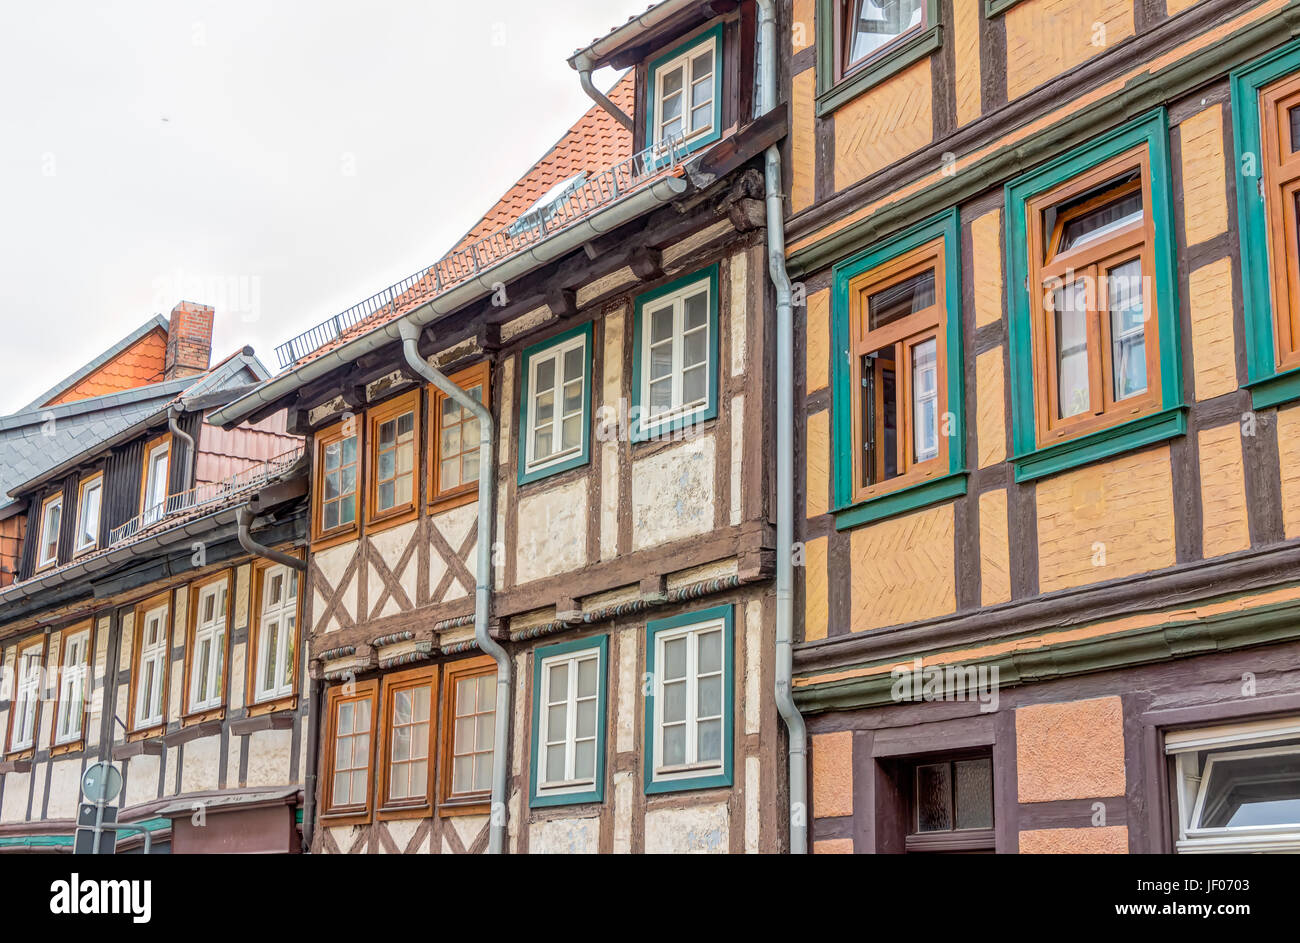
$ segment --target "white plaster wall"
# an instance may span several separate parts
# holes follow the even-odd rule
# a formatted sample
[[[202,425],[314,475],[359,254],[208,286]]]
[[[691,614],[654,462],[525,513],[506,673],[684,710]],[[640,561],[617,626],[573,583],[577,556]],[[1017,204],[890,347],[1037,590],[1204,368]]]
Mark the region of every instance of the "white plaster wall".
[[[694,438],[633,463],[632,480],[633,544],[637,550],[710,532],[713,528],[715,500],[715,441],[713,436],[697,434]]]
[[[319,598],[313,609],[318,619],[313,631],[319,633],[336,630],[339,626],[337,619],[324,617],[327,607],[334,590],[338,589],[341,579],[357,549],[357,542],[351,541],[313,553],[313,560],[322,573],[327,586],[313,585],[314,592]],[[356,619],[358,600],[358,580],[354,571],[341,595],[340,605],[350,618]]]
[[[726,802],[681,808],[666,808],[647,811],[645,818],[645,851],[650,854],[725,853],[729,850],[729,812]]]
[[[248,737],[249,756],[246,785],[254,786],[288,785],[290,781],[290,771],[292,759],[292,729],[256,731]]]
[[[527,495],[519,501],[516,555],[516,577],[519,584],[579,568],[585,564],[587,557],[587,528],[588,498],[587,479],[580,478],[570,483]]]
[[[126,782],[123,806],[128,807],[152,800],[157,798],[160,757],[152,755],[138,755],[126,761]]]
[[[598,852],[600,827],[598,818],[578,818],[558,819],[533,823],[529,829],[529,854],[594,854]]]
[[[81,788],[80,784],[82,768],[81,759],[53,760],[50,776],[50,784],[46,819],[71,819],[76,817]]]
[[[220,767],[223,759],[220,749],[220,735],[215,735],[192,740],[184,744],[183,762],[180,792],[211,790],[219,788]]]
[[[0,823],[22,822],[25,818],[27,806],[31,785],[31,773],[22,773],[13,772],[5,774],[4,781],[3,804],[0,808]]]

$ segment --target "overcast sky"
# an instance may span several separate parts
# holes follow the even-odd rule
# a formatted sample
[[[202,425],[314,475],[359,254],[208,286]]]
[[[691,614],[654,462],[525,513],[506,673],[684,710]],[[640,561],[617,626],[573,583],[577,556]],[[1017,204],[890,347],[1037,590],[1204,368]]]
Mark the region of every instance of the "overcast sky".
[[[646,8],[649,0],[419,0],[165,1],[20,3],[5,12],[0,51],[0,415],[19,408],[149,318],[182,298],[216,305],[214,360],[250,343],[273,371],[275,345],[439,258],[591,104],[565,59],[576,49]],[[606,89],[618,76],[608,70],[596,79]]]

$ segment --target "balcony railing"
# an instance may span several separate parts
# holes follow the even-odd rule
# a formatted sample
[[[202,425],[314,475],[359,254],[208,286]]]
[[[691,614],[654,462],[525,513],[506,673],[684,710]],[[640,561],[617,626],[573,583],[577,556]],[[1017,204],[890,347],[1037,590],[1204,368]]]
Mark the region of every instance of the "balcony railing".
[[[301,445],[222,481],[201,484],[187,491],[170,495],[163,501],[109,531],[108,548],[127,541],[172,518],[211,506],[215,508],[245,494],[253,492],[267,484],[294,464],[303,453]]]
[[[280,367],[287,368],[343,337],[348,332],[369,319],[385,321],[432,298],[597,211],[607,207],[656,176],[674,171],[684,154],[682,134],[677,134],[585,179],[547,206],[535,207],[516,220],[461,249],[450,252],[431,267],[424,268],[276,347]]]

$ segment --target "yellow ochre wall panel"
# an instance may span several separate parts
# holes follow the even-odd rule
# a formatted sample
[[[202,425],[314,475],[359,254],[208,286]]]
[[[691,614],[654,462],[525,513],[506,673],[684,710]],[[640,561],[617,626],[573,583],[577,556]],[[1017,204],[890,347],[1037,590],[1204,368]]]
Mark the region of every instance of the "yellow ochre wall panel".
[[[1011,597],[1007,503],[1007,493],[1005,488],[981,493],[979,500],[981,587],[981,604],[987,606],[1009,601]]]
[[[830,289],[823,289],[812,293],[807,297],[806,356],[806,388],[809,395],[829,385],[830,339],[829,313],[830,309]]]
[[[824,639],[828,632],[828,574],[827,557],[829,540],[826,536],[807,541],[804,547],[805,606],[804,623],[804,641]]]
[[[1277,414],[1277,432],[1280,466],[1283,518],[1285,538],[1291,539],[1300,535],[1300,405],[1278,409]]]
[[[994,210],[975,219],[971,225],[972,254],[974,290],[975,323],[977,327],[996,322],[1002,317],[1003,292],[1002,257],[1000,242],[1001,219],[1000,211]]]
[[[851,815],[853,811],[852,731],[841,731],[836,733],[818,734],[812,737],[812,782],[813,815],[818,818],[834,817]]]
[[[817,0],[794,0],[792,10],[791,41],[792,54],[797,53],[813,45],[815,41],[815,12]]]
[[[815,129],[815,69],[809,68],[793,77],[791,100],[791,209],[796,213],[812,204],[815,199],[816,152]]]
[[[824,410],[808,416],[806,460],[806,513],[809,518],[829,512],[829,476],[830,440],[829,411]]]
[[[925,58],[841,107],[834,115],[835,161],[835,187],[841,190],[927,145],[933,140],[931,73],[929,58]]]
[[[954,13],[953,38],[956,72],[955,81],[957,125],[965,125],[979,117],[981,110],[981,83],[979,30],[983,14],[984,0],[953,0]]]
[[[1004,387],[1002,347],[995,347],[976,355],[976,420],[979,468],[1003,462],[1006,457],[1006,435],[1004,401]]]
[[[1106,826],[1029,830],[1019,832],[1019,852],[1023,854],[1128,854],[1128,834],[1126,826]]]
[[[1186,242],[1188,246],[1194,246],[1227,231],[1227,199],[1221,106],[1215,104],[1183,121],[1179,127]]]
[[[1175,563],[1174,522],[1172,476],[1167,446],[1129,454],[1043,479],[1036,486],[1040,592],[1049,592],[1160,569]]]
[[[1199,431],[1198,439],[1203,526],[1203,556],[1207,558],[1250,548],[1240,427],[1235,423]]]
[[[1238,388],[1232,306],[1233,277],[1230,259],[1224,258],[1195,269],[1189,276],[1189,298],[1195,394],[1198,401],[1233,392]]]
[[[1028,0],[1011,8],[1004,14],[1006,38],[1008,99],[1013,100],[1107,50],[1134,33],[1132,0]]]
[[[1166,13],[1171,16],[1188,9],[1197,4],[1201,0],[1166,0]]]
[[[1033,705],[1017,708],[1015,713],[1018,795],[1020,803],[1124,796],[1126,784],[1122,701],[1118,695],[1079,701]]]
[[[952,504],[947,504],[864,526],[852,532],[850,551],[851,581],[851,630],[855,632],[938,617],[955,612],[954,514]]]

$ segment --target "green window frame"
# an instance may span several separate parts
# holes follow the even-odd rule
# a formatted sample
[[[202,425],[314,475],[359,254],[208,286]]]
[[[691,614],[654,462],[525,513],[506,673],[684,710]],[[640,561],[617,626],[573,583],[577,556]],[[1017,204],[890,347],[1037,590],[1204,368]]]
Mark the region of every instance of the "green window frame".
[[[647,795],[731,786],[733,782],[734,722],[734,607],[728,604],[690,612],[658,620],[648,621],[646,627],[646,670],[650,683],[646,685],[644,737],[644,791]],[[670,633],[720,622],[722,635],[721,670],[721,761],[716,771],[708,770],[696,774],[678,773],[667,776],[657,774],[656,691],[661,687],[657,672],[657,650],[659,640]],[[698,677],[687,673],[686,680],[693,688]]]
[[[524,349],[521,361],[522,366],[520,381],[518,457],[518,484],[525,485],[587,464],[590,458],[592,386],[593,332],[592,323],[588,322],[565,331]],[[556,349],[579,337],[583,338],[583,382],[581,432],[581,446],[573,455],[529,467],[530,429],[533,406],[531,396],[531,378],[534,361],[545,357]]]
[[[530,793],[529,806],[533,808],[603,802],[604,795],[609,644],[608,635],[602,635],[539,647],[533,653],[532,739],[530,769]],[[593,652],[597,654],[594,785],[589,789],[577,788],[567,790],[544,787],[540,781],[542,769],[542,718],[546,708],[541,704],[544,684],[543,669],[548,660],[559,657],[581,655]]]
[[[678,45],[650,62],[647,67],[645,110],[646,114],[645,133],[645,147],[657,144],[656,120],[658,112],[658,92],[657,73],[665,65],[680,57],[687,55],[694,48],[713,42],[713,73],[712,126],[711,130],[683,142],[682,152],[689,153],[720,139],[722,130],[721,108],[726,99],[724,60],[724,25],[720,22],[710,29]],[[689,116],[690,110],[684,101],[682,115],[684,119]]]
[[[843,0],[819,0],[816,13],[817,49],[816,78],[817,85],[816,112],[819,118],[824,116],[911,65],[930,55],[941,47],[943,33],[941,0],[926,0],[926,26],[915,35],[887,50],[881,55],[870,59],[838,80],[840,47],[836,40],[836,25],[839,17],[838,6]]]
[[[832,397],[833,507],[836,528],[842,530],[903,513],[967,493],[966,444],[964,401],[964,361],[962,345],[960,221],[955,208],[922,221],[881,244],[846,259],[833,267],[832,334]],[[943,378],[952,425],[947,445],[949,464],[948,474],[854,503],[853,368],[850,337],[850,285],[856,278],[938,239],[943,240],[946,372]]]
[[[1242,273],[1247,371],[1246,387],[1251,393],[1253,407],[1259,409],[1277,405],[1300,398],[1300,367],[1278,371],[1276,352],[1276,325],[1268,247],[1268,212],[1260,186],[1263,172],[1262,131],[1259,97],[1263,88],[1300,71],[1300,39],[1285,45],[1249,65],[1230,74],[1232,112],[1236,165],[1244,180],[1237,187],[1240,253]],[[1245,171],[1253,167],[1254,179]]]
[[[630,436],[632,442],[640,442],[663,437],[673,432],[716,418],[718,410],[719,366],[719,265],[715,264],[637,296],[634,302],[633,329],[633,357]],[[708,305],[706,384],[706,400],[704,405],[686,412],[671,413],[664,419],[649,423],[643,422],[643,414],[647,408],[642,384],[646,377],[646,368],[643,362],[648,353],[646,309],[654,307],[654,302],[674,296],[686,297],[698,286],[707,287]]]
[[[1178,293],[1167,114],[1162,106],[1005,184],[1005,214],[1007,230],[1005,259],[1013,439],[1013,462],[1016,481],[1032,480],[1172,438],[1186,433],[1186,412],[1183,400]],[[1152,183],[1150,196],[1160,372],[1160,406],[1155,412],[1040,448],[1036,442],[1035,371],[1029,274],[1027,202],[1127,152],[1146,145]]]

